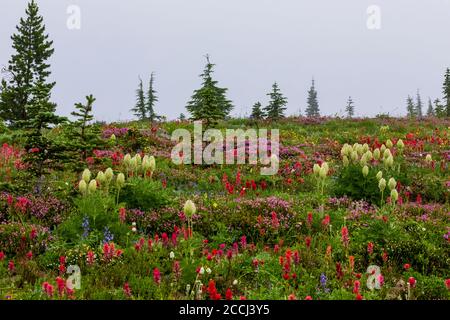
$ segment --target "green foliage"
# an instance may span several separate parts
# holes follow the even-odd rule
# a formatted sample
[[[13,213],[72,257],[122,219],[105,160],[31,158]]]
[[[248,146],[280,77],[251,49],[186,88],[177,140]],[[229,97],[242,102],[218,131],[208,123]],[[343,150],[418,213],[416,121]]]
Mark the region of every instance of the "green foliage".
[[[446,289],[445,280],[446,279],[435,276],[424,276],[418,272],[408,272],[407,277],[414,277],[416,280],[416,287],[411,290],[413,298],[419,300],[446,300],[450,299],[450,290]]]
[[[128,180],[126,186],[121,190],[120,197],[120,202],[124,202],[129,209],[138,209],[147,211],[160,208],[167,205],[171,202],[171,190],[163,188],[161,182],[153,180],[136,178]]]
[[[58,227],[57,232],[61,239],[63,239],[66,243],[74,245],[80,243],[86,242],[95,245],[101,243],[105,237],[105,229],[109,231],[113,236],[113,242],[125,244],[127,240],[127,234],[131,231],[128,227],[120,223],[118,213],[118,207],[116,206],[114,197],[98,191],[87,195],[78,197],[74,201],[76,211],[63,223]],[[87,221],[88,227],[82,226]]]
[[[377,171],[373,168],[370,169],[367,177],[364,177],[362,173],[362,167],[359,165],[350,164],[342,169],[339,173],[333,186],[334,194],[339,197],[344,196],[344,195],[357,200],[363,199],[370,202],[380,204],[381,194],[378,188],[378,181],[376,177]]]
[[[426,113],[428,117],[432,117],[435,116],[435,111],[430,97],[428,103],[427,113]]]
[[[412,177],[411,190],[414,195],[420,194],[425,202],[445,202],[448,195],[448,192],[445,187],[445,183],[448,180],[443,177],[437,176],[436,174],[424,172],[421,170],[415,170],[410,173]]]
[[[354,103],[351,97],[352,96],[350,96],[347,103],[345,110],[349,118],[352,118],[354,115],[354,109],[355,111]]]
[[[154,109],[156,102],[158,102],[157,92],[154,88],[154,74],[152,71],[149,85],[149,89],[148,87],[146,106],[146,111],[148,114],[148,118],[151,122],[155,121],[158,117],[156,114]]]
[[[316,81],[312,80],[312,85],[308,93],[306,112],[307,117],[319,117],[320,115],[319,105],[317,97],[317,92],[315,88],[315,82]]]
[[[264,109],[267,119],[275,121],[284,118],[284,111],[286,110],[287,100],[283,95],[280,90],[277,83],[275,82],[272,87],[272,92],[267,94],[270,98],[269,104]]]
[[[258,103],[255,103],[252,109],[252,112],[250,118],[256,120],[262,120],[266,116],[261,107],[262,106],[260,102],[256,102]]]
[[[79,103],[75,104],[76,111],[70,113],[77,119],[68,125],[66,130],[67,130],[68,141],[71,150],[78,150],[72,157],[72,161],[78,158],[80,159],[76,163],[84,162],[88,156],[92,155],[93,150],[98,148],[104,144],[100,138],[100,131],[97,125],[93,125],[89,123],[94,119],[92,112],[93,105],[96,99],[91,95],[86,96],[86,104]]]
[[[442,118],[446,116],[446,111],[444,107],[441,103],[439,99],[436,99],[434,102],[434,111],[436,116],[440,118]]]
[[[420,118],[422,118],[423,112],[423,105],[419,90],[418,89],[416,97],[415,114]]]
[[[38,254],[44,252],[47,246],[52,239],[49,230],[39,225],[29,224],[27,223],[23,224],[19,222],[11,222],[7,224],[0,224],[0,247],[2,252],[6,254],[15,254],[19,256],[23,256],[32,248],[34,254]],[[36,237],[32,239],[30,236],[33,229],[36,231]]]
[[[131,109],[138,118],[139,120],[143,120],[147,118],[147,112],[146,107],[145,96],[143,87],[143,83],[142,79],[139,78],[139,85],[137,90],[136,91],[136,103],[135,107]]]
[[[38,84],[35,95],[36,98],[33,103],[28,109],[30,118],[19,122],[26,129],[24,136],[26,140],[24,146],[27,153],[23,160],[30,166],[28,170],[34,177],[41,177],[41,175],[46,174],[52,169],[56,169],[61,168],[62,164],[68,157],[65,152],[67,148],[65,144],[57,139],[53,139],[46,136],[46,131],[50,130],[52,126],[56,126],[66,122],[66,118],[55,115],[55,111],[56,105],[49,101],[50,94],[46,86]]]
[[[1,85],[0,104],[0,117],[7,121],[13,126],[21,126],[22,122],[36,116],[36,110],[31,109],[33,105],[37,105],[42,98],[39,94],[43,91],[49,94],[56,83],[45,82],[50,75],[49,66],[46,62],[52,55],[54,51],[52,47],[53,42],[48,40],[48,35],[45,34],[45,26],[43,23],[43,17],[39,15],[39,9],[36,2],[33,0],[28,4],[26,11],[26,18],[21,18],[17,29],[17,33],[12,36],[14,53],[8,63],[7,72],[10,74],[9,81],[3,80]]]
[[[410,117],[414,117],[416,116],[416,112],[414,102],[411,96],[408,96],[407,101],[407,115]]]
[[[445,102],[445,104],[443,107],[445,114],[448,117],[450,117],[450,68],[447,68],[444,79],[443,90],[443,98]]]
[[[187,104],[186,108],[191,115],[193,120],[204,120],[206,128],[217,123],[217,121],[225,119],[229,114],[233,108],[232,102],[226,98],[226,93],[228,89],[217,87],[217,82],[212,77],[213,69],[215,65],[211,63],[208,54],[206,57],[207,63],[203,72],[200,76],[202,79],[202,88],[195,90],[191,99]]]

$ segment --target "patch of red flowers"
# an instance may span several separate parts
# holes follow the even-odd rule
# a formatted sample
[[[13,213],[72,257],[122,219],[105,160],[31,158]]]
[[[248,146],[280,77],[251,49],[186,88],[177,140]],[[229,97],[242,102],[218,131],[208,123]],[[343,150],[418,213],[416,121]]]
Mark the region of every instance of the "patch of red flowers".
[[[11,273],[12,272],[15,270],[15,265],[13,261],[11,259],[8,263],[8,269]]]
[[[123,251],[119,249],[116,250],[115,245],[115,244],[111,242],[112,243],[105,243],[103,246],[103,259],[106,261],[110,261],[111,259],[120,257],[122,255]]]
[[[126,282],[123,287],[123,291],[125,295],[125,296],[130,297],[131,297],[132,294],[131,289],[128,283],[129,282]]]
[[[408,280],[408,283],[411,288],[414,288],[415,287],[417,282],[415,278],[414,277],[410,277]]]
[[[375,245],[371,242],[369,242],[367,245],[367,251],[370,256],[373,252],[374,246]]]
[[[218,293],[214,280],[210,280],[207,289],[208,293],[211,300],[219,300],[221,299],[221,295]]]
[[[50,283],[46,282],[44,282],[43,285],[43,290],[46,295],[50,298],[54,297],[53,296],[54,289],[52,285]]]
[[[232,292],[230,288],[229,287],[226,291],[226,292],[225,296],[226,300],[233,300],[233,296]]]
[[[65,268],[66,261],[66,257],[64,256],[60,256],[59,261],[60,265],[59,266],[59,270],[60,274],[64,274],[66,271],[66,266]]]
[[[349,243],[349,234],[348,229],[345,225],[343,228],[342,226],[341,233],[341,239],[343,243],[344,246],[347,247]]]
[[[154,282],[158,285],[160,285],[161,281],[161,274],[159,269],[158,268],[154,268],[153,272],[153,276]]]

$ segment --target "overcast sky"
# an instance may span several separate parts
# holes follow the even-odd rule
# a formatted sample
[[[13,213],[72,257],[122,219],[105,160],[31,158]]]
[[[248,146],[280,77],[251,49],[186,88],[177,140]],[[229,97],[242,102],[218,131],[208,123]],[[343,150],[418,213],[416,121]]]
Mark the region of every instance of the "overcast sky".
[[[358,115],[374,115],[380,112],[404,114],[406,97],[420,89],[423,100],[442,98],[441,90],[445,68],[450,66],[450,0],[308,0],[37,0],[55,49],[51,62],[52,78],[57,82],[52,98],[58,105],[58,112],[67,116],[73,109],[73,105],[91,93],[98,99],[94,108],[96,119],[109,121],[133,119],[129,109],[134,106],[139,75],[147,82],[152,70],[156,75],[156,87],[160,100],[155,111],[174,119],[182,112],[193,91],[200,86],[199,76],[205,64],[204,54],[209,53],[213,62],[217,64],[215,76],[221,86],[229,88],[229,97],[235,104],[234,115],[247,115],[255,101],[267,102],[266,94],[274,81],[278,82],[282,91],[289,99],[288,114],[298,114],[299,110],[305,111],[307,93],[313,76],[316,80],[321,114],[342,113],[349,95],[353,97]],[[6,65],[12,52],[10,37],[25,9],[28,0],[0,0],[0,65]],[[69,29],[67,7],[77,5],[81,11],[81,29]],[[368,20],[377,16],[366,13],[370,5],[377,5],[381,10],[381,29],[368,29]],[[371,19],[370,28],[377,27]]]

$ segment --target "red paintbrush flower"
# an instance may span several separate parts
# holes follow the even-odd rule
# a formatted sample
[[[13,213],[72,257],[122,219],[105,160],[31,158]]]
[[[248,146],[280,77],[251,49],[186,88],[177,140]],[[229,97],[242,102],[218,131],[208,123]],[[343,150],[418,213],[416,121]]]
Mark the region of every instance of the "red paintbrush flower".
[[[388,254],[385,250],[382,255],[382,259],[384,263],[385,261],[385,264],[388,260]]]
[[[374,246],[375,245],[371,242],[369,242],[367,245],[367,251],[370,256],[373,252]]]
[[[307,217],[307,226],[310,227],[311,227],[313,220],[313,214],[310,212],[308,212]]]
[[[330,222],[330,217],[327,213],[322,221],[322,226],[326,228],[329,226]]]
[[[179,261],[175,261],[173,265],[173,272],[175,276],[175,277],[178,281],[181,277],[181,270],[180,263]]]
[[[305,244],[308,249],[310,248],[311,244],[311,237],[309,236],[307,236],[305,240]]]
[[[94,263],[95,255],[92,251],[88,251],[86,259],[88,264],[88,265],[92,265]]]
[[[228,288],[226,292],[225,298],[227,299],[225,300],[231,300],[233,299],[233,295],[231,289]]]
[[[161,274],[158,268],[154,268],[153,272],[153,276],[154,282],[158,285],[160,285],[161,281]]]
[[[345,247],[347,247],[349,242],[349,234],[348,229],[345,225],[343,228],[342,226],[341,233],[341,239]]]
[[[357,279],[354,283],[353,293],[355,294],[359,294],[360,288],[360,281],[358,280]]]
[[[411,288],[414,288],[416,286],[416,282],[417,282],[415,278],[414,277],[410,277],[408,280],[408,282]]]
[[[11,259],[8,263],[8,269],[11,273],[12,272],[15,270],[15,265],[13,261]]]
[[[125,223],[126,219],[126,208],[123,208],[123,207],[119,209],[119,219],[121,223]]]
[[[123,287],[123,291],[124,293],[127,297],[131,297],[132,294],[131,289],[128,283],[129,282],[126,282]]]
[[[58,293],[61,298],[64,294],[66,287],[66,281],[60,277],[57,277],[56,280],[58,289]]]

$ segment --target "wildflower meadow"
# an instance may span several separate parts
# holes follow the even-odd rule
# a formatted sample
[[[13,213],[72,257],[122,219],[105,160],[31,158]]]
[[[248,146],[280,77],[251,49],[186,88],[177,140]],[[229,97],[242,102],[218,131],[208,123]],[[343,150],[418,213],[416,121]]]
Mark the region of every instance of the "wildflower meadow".
[[[5,67],[0,96],[0,300],[378,300],[449,300],[450,294],[450,68],[446,72],[443,99],[426,115],[415,101],[408,116],[379,115],[371,117],[354,117],[352,100],[347,107],[348,116],[320,116],[315,81],[308,95],[308,108],[305,115],[286,115],[287,100],[277,83],[273,84],[267,107],[255,103],[251,116],[231,116],[233,104],[213,76],[213,57],[206,56],[201,88],[195,91],[186,108],[189,115],[170,120],[159,114],[156,76],[152,73],[148,92],[140,81],[134,113],[136,120],[99,122],[92,114],[101,104],[92,94],[74,105],[70,118],[59,115],[51,98],[50,65],[45,63],[54,52],[36,0],[30,1],[12,39],[14,55]]]

